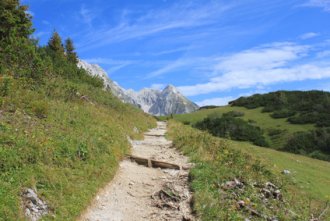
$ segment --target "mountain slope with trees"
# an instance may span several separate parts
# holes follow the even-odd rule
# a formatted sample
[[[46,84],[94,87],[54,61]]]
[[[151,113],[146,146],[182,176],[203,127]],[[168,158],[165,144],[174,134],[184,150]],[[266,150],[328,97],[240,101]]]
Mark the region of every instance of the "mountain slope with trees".
[[[155,125],[155,120],[138,109],[123,103],[103,89],[103,81],[99,78],[91,76],[84,70],[77,67],[77,55],[74,49],[74,42],[68,38],[64,43],[59,34],[55,31],[46,46],[40,46],[36,40],[30,37],[33,32],[31,20],[31,16],[27,13],[27,7],[19,5],[19,1],[13,0],[1,0],[0,5],[0,220],[26,220],[27,209],[22,206],[22,193],[27,188],[33,189],[48,206],[48,214],[43,219],[48,220],[74,220],[89,203],[98,189],[102,187],[114,176],[119,162],[129,150],[128,136],[137,138],[142,136],[142,132]]]
[[[291,124],[313,124],[317,127],[314,130],[305,132],[301,131],[294,134],[289,138],[283,149],[290,152],[298,153],[325,160],[330,160],[330,93],[322,91],[279,91],[261,95],[257,94],[249,97],[242,97],[229,103],[233,106],[245,107],[249,109],[252,109],[261,107],[263,113],[270,113],[270,116],[275,119],[285,118]]]
[[[279,91],[262,95],[258,94],[248,97],[242,97],[231,102],[229,106],[210,108],[202,108],[194,113],[181,115],[175,115],[174,118],[179,120],[184,123],[194,125],[202,129],[207,130],[218,136],[230,138],[228,134],[236,128],[242,132],[244,128],[247,128],[246,124],[262,129],[259,131],[266,141],[266,143],[254,143],[261,146],[268,146],[275,149],[304,155],[315,158],[328,161],[330,160],[330,138],[329,128],[327,121],[330,115],[329,108],[329,104],[330,93],[321,91]],[[242,137],[232,136],[231,138],[235,140],[243,140],[252,142],[256,139],[247,129],[244,135],[251,134],[248,136]],[[224,122],[228,116],[233,119],[225,124],[219,124],[220,121]],[[205,123],[203,127],[199,126],[204,123],[209,122],[207,128]],[[227,134],[218,132],[227,130]],[[229,115],[234,113],[236,116]],[[239,118],[235,120],[233,118]]]

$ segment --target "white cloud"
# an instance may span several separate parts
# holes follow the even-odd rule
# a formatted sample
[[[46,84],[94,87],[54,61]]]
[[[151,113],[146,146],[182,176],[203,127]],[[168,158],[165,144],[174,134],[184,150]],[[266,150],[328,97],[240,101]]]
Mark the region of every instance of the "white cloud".
[[[33,17],[35,16],[35,13],[33,12],[34,11],[28,10],[25,12]]]
[[[173,71],[185,68],[189,68],[191,70],[198,70],[199,73],[209,72],[211,71],[210,66],[215,62],[214,57],[183,57],[171,62],[170,62],[166,64],[162,67],[150,73],[146,76],[146,79],[152,78],[167,74],[172,72]]]
[[[330,0],[311,0],[307,1],[304,5],[303,3],[303,6],[312,7],[318,7],[322,8],[326,11],[330,12]]]
[[[199,5],[191,3],[189,4],[175,4],[172,7],[161,10],[152,10],[140,17],[136,18],[133,20],[128,20],[128,18],[123,19],[116,27],[107,27],[102,29],[90,31],[87,35],[87,38],[82,46],[86,50],[90,48],[95,48],[110,44],[126,41],[132,39],[142,38],[166,31],[178,29],[186,29],[194,27],[197,27],[209,24],[216,23],[215,17],[221,14],[231,8],[233,4],[221,4],[214,1],[212,4]],[[86,20],[89,21],[89,11],[83,8],[82,7],[81,13]]]
[[[307,33],[306,33],[300,36],[300,39],[307,40],[305,39],[310,39],[316,37],[320,35],[321,34],[313,32],[309,32]]]
[[[161,90],[164,89],[166,85],[164,84],[152,84],[150,88],[157,90]]]
[[[112,65],[121,65],[123,64],[128,65],[134,63],[133,61],[127,60],[117,60],[106,58],[91,58],[87,59],[83,59],[85,60],[89,63],[101,64]]]
[[[42,20],[42,24],[47,25],[45,26],[50,26],[52,24],[50,22],[46,20]]]
[[[308,54],[310,47],[286,42],[287,43],[275,43],[244,51],[218,59],[218,63],[214,66],[213,77],[208,80],[208,82],[200,84],[179,87],[180,91],[187,96],[193,96],[201,94],[207,94],[213,92],[218,92],[228,90],[235,88],[244,89],[261,86],[265,86],[277,83],[299,81],[313,79],[317,79],[330,78],[330,63],[321,63],[311,62],[302,64],[298,64],[300,60],[305,58]]]
[[[193,48],[191,47],[181,47],[177,48],[168,50],[161,51],[154,53],[152,53],[152,55],[157,56],[159,56],[171,54],[179,52],[183,52],[187,50]]]
[[[198,105],[202,107],[203,106],[212,105],[223,106],[228,104],[228,102],[234,100],[234,98],[230,96],[228,97],[222,97],[206,99],[195,103],[199,104]]]
[[[51,34],[49,33],[51,32],[44,31],[41,31],[33,33],[33,36],[37,38],[41,38],[43,36]]]
[[[188,65],[189,61],[185,60],[183,60],[179,59],[153,72],[149,74],[148,74],[146,78],[151,78],[159,76],[169,72],[178,68],[181,67]]]
[[[134,61],[126,60],[117,60],[105,58],[91,58],[89,59],[84,59],[85,61],[89,63],[96,64],[110,65],[111,67],[107,69],[107,72],[109,75],[114,73],[119,70],[134,63]]]
[[[326,50],[324,51],[318,52],[316,56],[318,57],[316,58],[321,58],[330,57],[330,50]]]
[[[80,9],[79,13],[81,17],[83,22],[84,22],[88,25],[91,26],[94,19],[95,19],[96,15],[96,13],[95,13],[91,10],[86,8],[85,5],[82,5]]]

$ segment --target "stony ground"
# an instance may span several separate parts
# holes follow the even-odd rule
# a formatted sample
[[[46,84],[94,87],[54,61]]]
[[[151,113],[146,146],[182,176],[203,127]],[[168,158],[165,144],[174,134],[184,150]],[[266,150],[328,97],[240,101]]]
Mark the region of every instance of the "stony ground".
[[[191,195],[188,185],[188,170],[174,170],[155,168],[140,165],[129,160],[124,160],[121,163],[116,177],[97,195],[89,209],[81,216],[80,221],[145,221],[194,220],[190,207]],[[166,132],[166,123],[162,122],[158,122],[157,128],[153,129],[146,133],[144,141],[132,141],[132,155],[145,158],[171,163],[177,164],[183,167],[189,167],[188,159],[176,150],[172,148],[172,142],[167,140],[164,136]]]

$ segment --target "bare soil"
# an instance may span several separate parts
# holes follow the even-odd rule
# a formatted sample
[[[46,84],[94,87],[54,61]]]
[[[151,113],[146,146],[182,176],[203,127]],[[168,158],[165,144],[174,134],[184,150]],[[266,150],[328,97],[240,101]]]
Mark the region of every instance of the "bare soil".
[[[188,186],[188,170],[177,170],[153,168],[139,165],[129,160],[125,160],[120,163],[120,167],[116,176],[95,198],[91,206],[79,220],[83,221],[170,221],[195,220],[192,214],[190,204],[192,195]],[[153,129],[146,133],[144,141],[132,141],[132,155],[180,165],[182,167],[189,167],[188,159],[172,147],[172,142],[167,140],[164,136],[166,132],[166,123],[162,122],[157,122],[157,128]]]

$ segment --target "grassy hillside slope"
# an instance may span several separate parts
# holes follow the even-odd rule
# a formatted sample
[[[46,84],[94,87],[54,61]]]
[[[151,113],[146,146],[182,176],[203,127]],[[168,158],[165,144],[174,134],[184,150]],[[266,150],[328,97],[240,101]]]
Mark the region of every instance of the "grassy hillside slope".
[[[280,148],[284,146],[290,136],[294,133],[300,131],[307,131],[315,128],[314,124],[303,124],[299,125],[295,124],[290,124],[286,118],[275,119],[271,117],[269,113],[262,112],[262,108],[248,109],[244,107],[228,106],[221,107],[213,109],[205,109],[194,112],[194,113],[178,115],[174,115],[174,119],[178,120],[184,123],[194,124],[204,119],[209,116],[220,116],[225,113],[232,111],[243,112],[245,116],[239,117],[247,121],[254,122],[253,124],[262,128],[265,132],[264,134],[267,140],[271,144],[269,145],[276,148]],[[275,129],[283,132],[275,136],[270,136],[268,133]]]
[[[280,174],[284,170],[288,170],[291,172],[290,176],[295,184],[312,200],[316,202],[325,202],[330,200],[330,163],[325,161],[318,160],[303,156],[274,150],[267,148],[260,147],[252,145],[246,142],[228,141],[231,147],[239,150],[246,153],[252,154],[257,157],[275,173]]]
[[[191,172],[191,185],[194,192],[194,208],[198,215],[203,220],[243,220],[248,217],[252,220],[265,220],[265,216],[275,218],[279,220],[308,220],[312,213],[317,216],[321,213],[329,196],[330,191],[329,184],[329,163],[308,158],[258,147],[245,143],[236,142],[214,137],[205,132],[202,132],[174,121],[170,121],[169,137],[173,140],[175,147],[187,154],[196,165]],[[280,190],[283,194],[284,201],[279,201],[275,199],[263,200],[259,186],[263,186],[267,182],[271,182],[280,187]],[[224,188],[224,184],[229,181],[236,179],[244,184],[243,189],[239,188],[229,189]],[[288,169],[293,173],[289,176],[281,174],[282,169]],[[330,218],[329,213],[322,216],[323,220],[327,220]],[[258,215],[251,215],[254,210]]]
[[[36,190],[39,196],[49,204],[52,212],[43,220],[74,220],[89,203],[96,192],[112,178],[116,171],[119,161],[129,150],[128,136],[137,138],[148,128],[155,126],[155,121],[141,111],[123,103],[104,90],[82,82],[76,83],[60,77],[49,79],[43,84],[38,85],[30,84],[28,79],[16,79],[9,77],[0,77],[0,88],[6,88],[6,94],[0,97],[0,216],[0,220],[24,220],[24,212],[21,207],[21,194],[24,188],[32,188]]]

